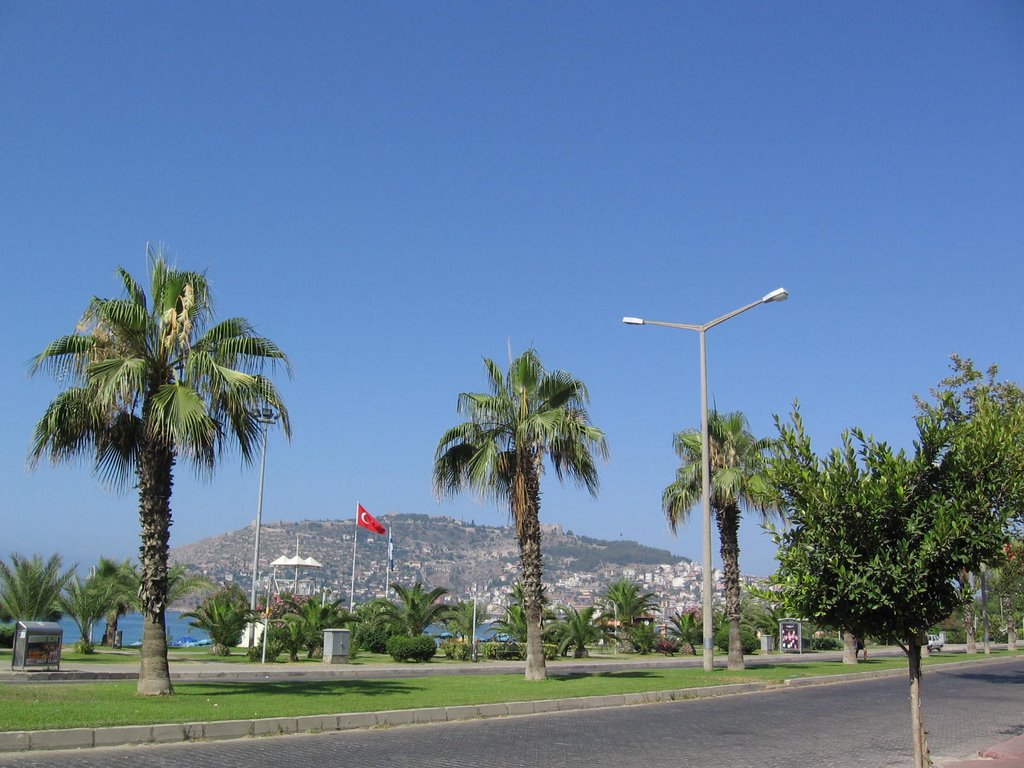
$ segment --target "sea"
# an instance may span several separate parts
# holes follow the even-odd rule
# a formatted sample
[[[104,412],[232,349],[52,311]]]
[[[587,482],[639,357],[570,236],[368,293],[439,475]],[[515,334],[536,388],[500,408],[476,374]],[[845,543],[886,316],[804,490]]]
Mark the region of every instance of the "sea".
[[[189,637],[199,641],[208,639],[208,635],[202,630],[191,626],[189,618],[183,618],[179,611],[166,611],[165,618],[169,638],[174,641]],[[128,646],[142,642],[142,614],[130,613],[121,617],[118,622],[118,630],[122,632],[122,646]],[[58,621],[63,631],[63,644],[67,645],[80,640],[81,634],[75,622],[67,616]],[[93,626],[93,642],[97,643],[103,638],[106,627],[105,619]]]

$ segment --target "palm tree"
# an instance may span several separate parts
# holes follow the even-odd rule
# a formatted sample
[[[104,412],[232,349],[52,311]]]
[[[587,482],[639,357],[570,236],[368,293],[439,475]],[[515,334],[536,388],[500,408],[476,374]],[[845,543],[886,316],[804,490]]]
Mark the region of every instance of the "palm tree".
[[[475,604],[472,600],[457,603],[450,608],[448,617],[445,622],[448,629],[453,635],[467,642],[472,642],[475,628],[488,621],[486,605],[482,603]]]
[[[560,481],[568,478],[595,496],[600,485],[594,457],[608,455],[604,434],[590,423],[586,407],[590,398],[585,384],[564,371],[546,371],[532,348],[511,361],[506,375],[493,360],[484,358],[490,392],[459,394],[458,411],[469,419],[443,433],[436,449],[433,476],[435,492],[440,498],[468,489],[507,505],[514,522],[521,563],[527,631],[526,680],[543,680],[547,676],[543,652],[542,625],[542,570],[540,512],[540,482],[547,458]]]
[[[53,621],[61,617],[58,601],[61,591],[74,575],[74,567],[62,572],[62,558],[56,553],[45,561],[38,554],[29,559],[13,552],[10,557],[10,564],[0,560],[0,607],[14,619],[26,621]]]
[[[289,596],[284,598],[290,616],[294,616],[302,632],[307,653],[307,658],[322,657],[324,648],[324,629],[341,628],[357,620],[343,605],[344,600],[340,599],[333,602],[327,602],[314,596],[306,599]]]
[[[617,643],[621,641],[617,628],[622,627],[628,640],[635,624],[643,617],[650,614],[656,608],[656,596],[652,593],[642,593],[639,585],[630,581],[624,578],[609,585],[601,599],[607,613],[613,616],[616,622],[616,639]]]
[[[678,640],[682,646],[689,646],[692,655],[696,655],[698,645],[702,644],[703,633],[702,624],[696,612],[692,611],[684,613],[675,613],[669,620],[668,634]]]
[[[247,597],[236,584],[208,596],[194,611],[182,613],[181,617],[191,619],[190,625],[206,632],[212,642],[211,653],[220,656],[229,656],[231,649],[239,644],[245,627],[253,618],[254,612],[249,609]]]
[[[73,620],[79,629],[80,639],[76,647],[80,653],[89,654],[94,652],[92,637],[94,625],[107,614],[116,598],[109,584],[94,574],[84,581],[74,574],[58,597],[57,602],[63,612]]]
[[[264,374],[266,367],[281,364],[291,373],[286,356],[273,342],[256,335],[249,321],[235,317],[213,325],[212,296],[205,274],[179,270],[168,265],[163,255],[147,247],[151,298],[123,267],[118,270],[125,292],[125,298],[91,300],[75,333],[55,339],[32,362],[31,373],[46,369],[69,387],[56,396],[36,426],[29,456],[33,466],[45,457],[58,464],[91,454],[95,475],[117,488],[138,487],[141,538],[140,556],[143,633],[138,692],[149,696],[172,692],[167,659],[165,613],[168,603],[168,555],[174,468],[179,459],[189,463],[202,476],[209,477],[226,450],[236,444],[246,464],[258,454],[262,426],[254,414],[266,406],[278,411],[285,434],[290,436],[290,420],[277,389]]]
[[[765,453],[770,445],[769,439],[757,439],[751,435],[746,417],[740,412],[722,414],[714,409],[709,415],[709,437],[711,480],[711,507],[715,516],[720,537],[720,552],[724,568],[725,608],[729,624],[728,669],[744,669],[740,628],[741,612],[738,531],[742,510],[755,510],[766,518],[771,512],[765,501],[766,484],[762,473]],[[673,533],[700,500],[702,495],[701,434],[697,429],[675,434],[674,447],[682,463],[674,482],[663,491],[663,508]]]
[[[580,610],[570,606],[564,608],[564,617],[554,625],[552,632],[553,638],[558,646],[559,655],[567,655],[571,649],[575,658],[581,658],[587,655],[587,645],[595,643],[601,639],[603,632],[594,624],[596,609],[593,605]]]
[[[398,584],[392,585],[400,600],[399,604],[390,604],[390,609],[385,609],[388,620],[395,628],[401,628],[403,633],[413,637],[423,633],[429,626],[446,620],[451,610],[450,606],[438,600],[448,593],[447,589],[439,587],[428,592],[424,591],[422,583],[417,582],[411,589]]]

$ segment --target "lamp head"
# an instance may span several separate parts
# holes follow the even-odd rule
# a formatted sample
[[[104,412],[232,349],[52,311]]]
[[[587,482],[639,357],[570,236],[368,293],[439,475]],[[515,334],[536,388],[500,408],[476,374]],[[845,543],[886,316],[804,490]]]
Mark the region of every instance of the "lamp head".
[[[626,324],[637,325],[642,325],[646,322],[642,318],[632,317],[623,317],[622,322]]]
[[[762,303],[785,301],[789,296],[788,291],[784,288],[781,287],[765,295],[762,299]]]

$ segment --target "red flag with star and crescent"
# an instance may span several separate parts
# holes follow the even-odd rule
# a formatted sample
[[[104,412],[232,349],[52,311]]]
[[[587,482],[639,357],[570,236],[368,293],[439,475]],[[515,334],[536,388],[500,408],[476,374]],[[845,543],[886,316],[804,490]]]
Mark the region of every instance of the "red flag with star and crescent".
[[[369,513],[361,504],[357,504],[357,522],[359,526],[378,534],[386,534],[386,528]]]

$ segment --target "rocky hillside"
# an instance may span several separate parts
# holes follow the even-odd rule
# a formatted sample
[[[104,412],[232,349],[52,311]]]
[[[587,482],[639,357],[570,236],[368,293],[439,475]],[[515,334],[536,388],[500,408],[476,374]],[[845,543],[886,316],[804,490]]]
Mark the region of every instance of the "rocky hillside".
[[[429,587],[444,586],[456,595],[466,595],[475,584],[482,593],[511,585],[518,575],[518,555],[512,528],[478,525],[440,516],[404,514],[389,516],[381,522],[392,530],[395,566],[391,573],[391,583],[411,584],[418,581]],[[319,592],[325,587],[347,597],[352,573],[353,519],[265,523],[262,528],[260,570],[265,577],[274,574],[269,563],[280,556],[293,556],[312,557],[324,567],[299,569],[299,586]],[[678,563],[685,558],[631,541],[608,541],[576,535],[557,526],[544,526],[545,582],[552,585],[564,580],[607,581],[620,577],[624,570],[649,571],[659,564]],[[254,525],[175,548],[171,552],[171,562],[184,564],[220,582],[234,582],[249,590],[254,541]],[[387,561],[387,537],[360,528],[356,556],[356,600],[383,594]],[[278,567],[276,573],[279,585],[291,586],[294,575],[293,567]]]

